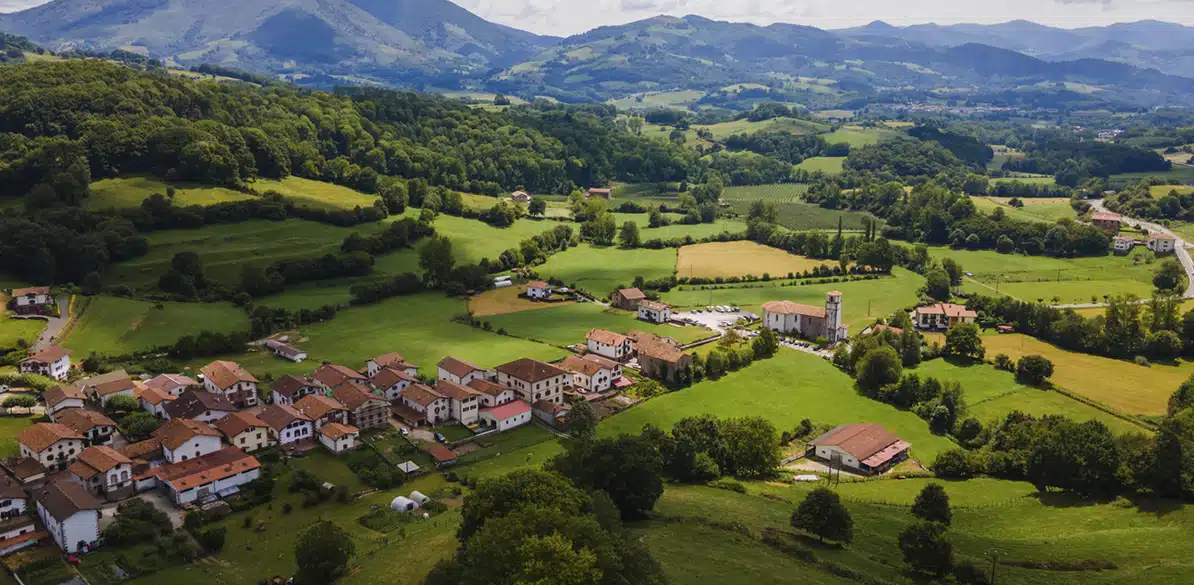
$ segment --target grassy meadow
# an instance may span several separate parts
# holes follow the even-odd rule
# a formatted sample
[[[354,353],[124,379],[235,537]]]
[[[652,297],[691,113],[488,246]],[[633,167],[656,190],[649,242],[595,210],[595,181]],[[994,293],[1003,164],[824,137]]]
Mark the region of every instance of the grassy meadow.
[[[929,254],[936,259],[949,257],[960,263],[964,271],[975,275],[967,280],[966,290],[983,294],[993,294],[997,288],[999,293],[1026,300],[1043,299],[1050,302],[1055,296],[1063,303],[1089,303],[1093,294],[1101,300],[1102,295],[1133,294],[1142,298],[1150,296],[1154,288],[1151,281],[1158,264],[1150,259],[1156,257],[1148,250],[1138,249],[1130,254],[1122,256],[1110,254],[1098,257],[1060,258],[999,253],[992,251],[955,250],[947,247],[932,247]]]
[[[793,230],[837,230],[839,219],[846,230],[862,230],[867,220],[876,220],[881,226],[884,222],[865,212],[833,210],[823,208],[817,205],[798,200],[778,201],[778,196],[771,198],[764,192],[760,191],[761,198],[775,206],[777,225]],[[752,200],[741,196],[730,200],[733,210],[742,216],[748,215]],[[759,187],[775,187],[777,191],[790,185],[775,185]]]
[[[114,297],[99,296],[93,297],[62,345],[74,351],[79,361],[92,352],[109,355],[120,355],[172,344],[183,336],[206,330],[223,333],[247,330],[248,319],[244,311],[228,303],[180,303],[170,302],[154,303]]]
[[[829,175],[842,173],[846,157],[811,157],[796,165],[796,168],[810,172],[821,172]]]
[[[852,149],[876,144],[883,141],[890,140],[900,134],[894,131],[880,128],[866,128],[859,126],[843,126],[835,131],[820,135],[828,144],[847,143]]]
[[[22,340],[30,344],[37,340],[45,326],[45,321],[37,319],[15,319],[8,311],[4,310],[0,312],[0,348],[14,348],[18,346],[18,342]],[[10,299],[6,293],[0,291],[0,308],[6,308]]]
[[[670,325],[658,325],[638,320],[632,313],[615,309],[606,309],[594,303],[577,303],[539,310],[523,311],[484,317],[492,326],[494,330],[503,329],[511,335],[534,340],[561,347],[585,342],[585,337],[590,330],[596,328],[605,329],[624,334],[632,330],[643,331],[673,338],[682,343],[687,343],[714,336],[714,331],[692,326],[681,327]]]
[[[252,199],[251,195],[225,188],[185,183],[168,183],[149,176],[133,176],[96,181],[90,185],[91,193],[86,202],[86,207],[93,210],[113,208],[132,208],[139,207],[143,200],[154,194],[166,195],[169,187],[175,188],[175,196],[172,200],[174,206],[179,207],[198,205],[203,206]]]
[[[1009,217],[1024,221],[1033,221],[1053,223],[1061,219],[1077,219],[1078,213],[1070,206],[1068,198],[1022,198],[1024,206],[1018,208],[1007,204],[1012,199],[1008,197],[986,197],[972,196],[971,199],[979,210],[989,214],[997,208],[1002,209]]]
[[[725,201],[745,201],[752,202],[758,200],[775,203],[786,203],[802,201],[803,197],[808,191],[809,185],[802,183],[779,184],[729,187],[724,190],[721,199]]]
[[[783,277],[790,273],[800,273],[818,266],[825,266],[835,264],[826,261],[814,260],[749,241],[737,241],[733,242],[715,242],[685,246],[679,249],[677,261],[677,277],[726,277],[769,274],[774,277]]]
[[[275,191],[288,198],[294,200],[297,205],[316,208],[352,210],[357,207],[367,208],[372,206],[379,197],[362,193],[349,188],[329,183],[291,176],[281,180],[265,179],[258,179],[251,185],[259,192]]]
[[[613,247],[601,248],[586,244],[581,245],[551,256],[546,263],[535,269],[541,276],[557,278],[569,285],[574,285],[602,298],[620,286],[629,286],[637,275],[647,280],[666,278],[673,274],[676,264],[676,249],[651,250],[647,249],[625,250]]]

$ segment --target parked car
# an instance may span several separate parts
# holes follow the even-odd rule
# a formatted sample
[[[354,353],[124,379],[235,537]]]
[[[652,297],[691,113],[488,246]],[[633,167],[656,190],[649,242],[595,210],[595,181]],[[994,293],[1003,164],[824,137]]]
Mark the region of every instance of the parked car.
[[[407,428],[401,428],[399,432],[403,436],[408,436],[409,432]]]
[[[442,443],[446,443],[447,441],[445,436],[438,432],[434,432],[434,437],[436,441]]]

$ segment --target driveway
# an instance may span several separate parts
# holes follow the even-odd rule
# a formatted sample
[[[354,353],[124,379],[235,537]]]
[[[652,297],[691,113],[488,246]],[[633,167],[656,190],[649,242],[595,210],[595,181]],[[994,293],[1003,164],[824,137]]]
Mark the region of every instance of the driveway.
[[[434,431],[426,427],[410,427],[400,422],[396,418],[391,418],[389,422],[394,429],[399,432],[404,429],[408,430],[411,439],[435,443]]]
[[[1194,298],[1194,262],[1187,248],[1190,244],[1180,236],[1162,225],[1122,215],[1124,223],[1137,228],[1169,235],[1175,238],[1175,255],[1187,274],[1188,280],[1188,288],[1182,296],[1186,298]],[[1091,208],[1101,212],[1108,212],[1103,200],[1090,200]]]
[[[69,315],[69,299],[58,299],[59,313],[60,317],[36,317],[47,322],[46,326],[32,348],[33,351],[38,351],[54,343],[68,321]]]

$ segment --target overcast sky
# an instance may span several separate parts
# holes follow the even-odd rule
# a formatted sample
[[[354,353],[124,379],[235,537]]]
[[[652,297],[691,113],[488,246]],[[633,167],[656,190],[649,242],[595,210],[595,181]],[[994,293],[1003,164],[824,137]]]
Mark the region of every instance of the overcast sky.
[[[828,28],[840,28],[865,24],[873,20],[883,20],[893,24],[978,22],[993,23],[1022,19],[1068,28],[1156,18],[1194,26],[1194,1],[1190,0],[453,0],[458,4],[489,20],[542,34],[564,36],[580,33],[599,26],[621,24],[660,14],[683,15],[696,14],[710,18],[764,24],[786,22]],[[45,0],[0,0],[0,13],[41,5]]]

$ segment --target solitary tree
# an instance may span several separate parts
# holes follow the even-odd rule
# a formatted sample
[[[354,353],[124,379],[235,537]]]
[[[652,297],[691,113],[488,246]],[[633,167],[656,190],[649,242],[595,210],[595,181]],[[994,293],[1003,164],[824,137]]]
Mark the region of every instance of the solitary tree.
[[[593,409],[587,401],[579,401],[570,408],[565,418],[566,428],[567,432],[574,437],[580,439],[589,439],[595,436],[598,419]]]
[[[618,235],[620,243],[623,248],[637,248],[640,244],[640,236],[637,223],[633,221],[626,221],[621,227]]]
[[[1186,284],[1186,275],[1184,271],[1174,259],[1168,259],[1163,261],[1154,276],[1153,283],[1157,290],[1164,292],[1177,292],[1184,288]]]
[[[942,486],[936,483],[929,483],[919,493],[912,507],[912,514],[923,520],[947,525],[951,524],[952,514],[948,495]]]
[[[858,384],[863,389],[872,393],[886,385],[898,382],[902,373],[902,362],[894,349],[888,346],[884,346],[868,351],[859,361],[856,367]]]
[[[536,197],[531,199],[530,203],[528,205],[528,212],[534,216],[541,216],[545,214],[547,207],[546,201],[540,198]]]
[[[1037,386],[1041,385],[1048,378],[1052,376],[1054,367],[1050,360],[1040,355],[1032,355],[1023,357],[1019,360],[1016,366],[1016,380],[1023,384]]]
[[[823,542],[827,539],[847,543],[852,542],[853,532],[853,521],[848,511],[842,504],[838,495],[827,488],[819,488],[809,493],[794,512],[791,518],[791,525],[795,528],[814,534]]]
[[[942,524],[931,522],[922,522],[906,528],[899,536],[899,546],[905,561],[913,570],[938,577],[948,574],[953,569],[953,560],[952,545],[945,535],[946,527]]]
[[[343,574],[355,552],[355,545],[346,532],[331,521],[319,521],[300,535],[295,546],[295,556],[298,568],[295,578],[298,585],[325,585],[333,582]]]
[[[980,360],[984,357],[985,353],[978,326],[973,323],[958,324],[947,331],[946,335],[945,354],[964,357]]]

